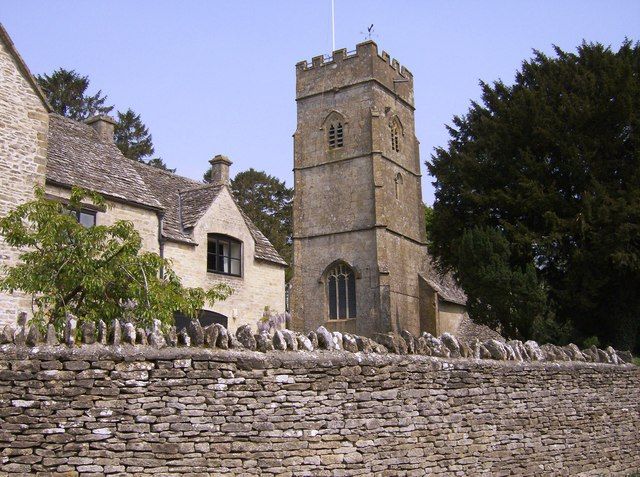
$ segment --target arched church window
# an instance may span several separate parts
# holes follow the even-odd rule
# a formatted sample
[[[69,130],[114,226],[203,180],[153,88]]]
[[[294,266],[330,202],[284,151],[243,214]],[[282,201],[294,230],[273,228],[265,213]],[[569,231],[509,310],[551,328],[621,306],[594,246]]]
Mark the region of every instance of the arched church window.
[[[329,320],[341,320],[352,319],[356,317],[355,273],[352,268],[343,263],[339,263],[332,268],[328,273],[326,282],[329,313]]]
[[[328,142],[330,150],[331,149],[339,148],[343,147],[344,142],[343,141],[344,139],[343,126],[341,122],[331,123],[329,127]]]

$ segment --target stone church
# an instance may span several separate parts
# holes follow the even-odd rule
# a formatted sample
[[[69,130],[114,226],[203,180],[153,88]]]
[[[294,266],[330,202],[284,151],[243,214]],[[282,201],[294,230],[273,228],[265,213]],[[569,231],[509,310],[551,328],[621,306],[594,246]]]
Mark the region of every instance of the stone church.
[[[357,45],[355,52],[335,50],[331,58],[315,57],[310,65],[304,60],[296,65],[297,128],[294,135],[294,267],[291,305],[294,329],[309,330],[322,325],[331,330],[369,335],[375,332],[399,331],[405,329],[415,334],[426,331],[436,334],[446,331],[457,332],[467,318],[465,312],[466,296],[450,277],[438,275],[427,252],[421,186],[419,142],[415,135],[413,75],[385,52],[379,54],[375,42],[368,41]]]
[[[307,331],[323,325],[332,330],[368,334],[406,329],[414,333],[457,331],[465,321],[465,295],[449,277],[437,274],[427,251],[421,195],[419,144],[414,131],[413,75],[370,41],[358,45],[355,52],[336,50],[331,58],[318,57],[296,64],[297,129],[294,135],[294,270],[291,301],[292,327]],[[284,260],[238,206],[229,188],[229,160],[221,155],[212,159],[213,184],[205,184],[126,159],[113,142],[114,120],[103,115],[80,123],[54,113],[4,28],[0,27],[0,215],[33,198],[34,186],[43,186],[50,198],[65,203],[73,185],[101,193],[107,199],[108,207],[100,210],[88,204],[77,216],[83,225],[107,225],[121,219],[133,221],[143,240],[143,248],[169,258],[185,285],[205,288],[222,281],[230,284],[236,291],[230,298],[204,310],[205,315],[234,329],[243,324],[255,325],[267,306],[274,312],[285,311]],[[0,322],[14,320],[18,312],[32,307],[29,297],[18,294],[0,296]],[[0,266],[15,264],[18,253],[0,240]]]
[[[141,164],[124,157],[113,141],[114,120],[107,116],[92,117],[83,123],[71,120],[54,113],[4,28],[0,24],[0,217],[16,206],[33,199],[35,185],[43,186],[49,198],[65,203],[74,185],[100,193],[107,199],[108,208],[98,208],[86,203],[77,218],[84,226],[109,225],[118,220],[131,220],[142,237],[143,250],[155,252],[171,260],[175,270],[186,286],[207,288],[218,282],[226,282],[235,290],[231,297],[204,310],[200,318],[205,324],[214,320],[234,329],[243,324],[256,325],[267,305],[273,312],[285,312],[284,271],[286,264],[266,238],[240,209],[229,188],[229,169],[231,162],[222,155],[211,160],[213,182],[207,184]],[[13,322],[19,311],[30,311],[30,297],[15,293],[0,295],[0,322]],[[19,253],[0,240],[0,266],[10,266],[16,262]]]

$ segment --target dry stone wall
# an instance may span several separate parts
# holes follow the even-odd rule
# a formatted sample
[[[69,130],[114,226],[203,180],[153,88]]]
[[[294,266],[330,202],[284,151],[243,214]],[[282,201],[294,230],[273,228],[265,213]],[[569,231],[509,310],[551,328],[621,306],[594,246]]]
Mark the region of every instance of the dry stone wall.
[[[640,368],[623,363],[624,358],[602,350],[601,362],[571,360],[541,348],[538,362],[504,351],[518,346],[490,340],[481,345],[501,359],[452,358],[465,346],[452,337],[379,335],[376,341],[349,335],[338,337],[321,329],[307,337],[284,330],[271,336],[255,335],[243,327],[233,337],[218,325],[203,329],[192,323],[187,334],[161,333],[157,327],[142,335],[130,325],[76,327],[70,316],[61,345],[51,330],[46,337],[24,326],[2,329],[0,352],[0,475],[87,475],[185,476],[226,475],[262,476],[585,475],[631,475],[640,469]],[[446,358],[415,354],[439,346]]]

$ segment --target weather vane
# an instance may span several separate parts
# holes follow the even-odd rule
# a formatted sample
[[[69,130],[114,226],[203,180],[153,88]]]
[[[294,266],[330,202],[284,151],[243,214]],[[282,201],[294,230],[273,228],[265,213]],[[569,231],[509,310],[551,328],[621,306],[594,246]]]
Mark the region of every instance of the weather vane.
[[[374,37],[378,37],[376,33],[375,35],[374,24],[372,24],[368,27],[367,28],[365,33],[365,31],[361,31],[360,33],[361,35],[365,35],[365,40],[370,40]]]

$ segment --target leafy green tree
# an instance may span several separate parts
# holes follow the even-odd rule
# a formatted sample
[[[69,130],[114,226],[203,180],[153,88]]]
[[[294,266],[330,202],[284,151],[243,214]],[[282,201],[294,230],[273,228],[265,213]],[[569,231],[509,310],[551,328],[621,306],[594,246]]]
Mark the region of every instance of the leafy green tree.
[[[101,319],[106,322],[126,316],[139,326],[149,326],[156,317],[166,324],[171,322],[175,310],[194,317],[203,304],[225,299],[232,291],[225,283],[207,290],[183,287],[167,260],[154,253],[141,251],[141,238],[130,221],[119,221],[112,225],[85,228],[76,219],[75,212],[80,210],[82,201],[88,199],[96,205],[104,206],[105,202],[101,196],[73,188],[69,205],[46,199],[43,189],[36,189],[36,199],[19,206],[0,220],[0,232],[8,244],[21,250],[20,261],[14,266],[3,271],[0,281],[0,290],[12,292],[17,289],[33,296],[34,322],[43,328],[50,322],[60,331],[64,323],[66,313],[72,313],[82,320],[97,321]]]
[[[506,332],[528,338],[536,329],[527,325],[538,320],[554,320],[559,327],[569,323],[576,339],[597,336],[601,342],[627,349],[640,346],[640,87],[640,45],[626,40],[617,52],[600,44],[583,43],[574,55],[556,47],[554,58],[535,51],[532,59],[524,62],[512,86],[499,81],[492,84],[482,83],[482,104],[473,102],[467,114],[454,117],[448,148],[438,148],[427,165],[435,179],[436,195],[430,248],[443,268],[455,270],[472,298],[486,307],[475,307],[475,319],[492,321],[488,306],[517,306],[517,317]],[[514,301],[522,286],[535,297],[533,274],[546,295],[546,311],[540,316],[540,307]],[[495,266],[495,252],[470,259],[467,255],[470,230],[485,234],[483,249],[498,250],[500,267]],[[505,287],[500,275],[507,271],[521,275],[514,284]],[[492,296],[491,282],[502,292]]]
[[[37,80],[50,104],[55,111],[63,116],[80,121],[97,114],[108,114],[114,107],[106,105],[107,97],[102,95],[100,90],[93,95],[86,94],[90,83],[88,76],[82,76],[73,70],[68,70],[60,68],[49,75],[37,75]]]
[[[284,182],[262,171],[251,169],[239,173],[231,181],[231,189],[241,208],[273,245],[280,255],[290,264],[292,260],[292,211],[293,189],[287,187]],[[210,181],[210,170],[204,175],[205,181]],[[290,268],[286,273],[287,282],[290,277]]]

